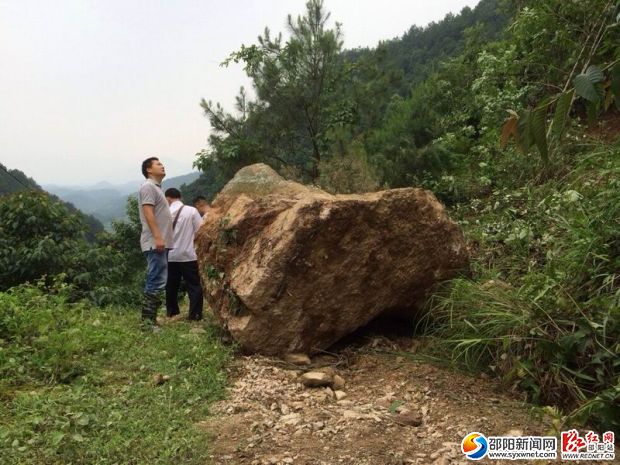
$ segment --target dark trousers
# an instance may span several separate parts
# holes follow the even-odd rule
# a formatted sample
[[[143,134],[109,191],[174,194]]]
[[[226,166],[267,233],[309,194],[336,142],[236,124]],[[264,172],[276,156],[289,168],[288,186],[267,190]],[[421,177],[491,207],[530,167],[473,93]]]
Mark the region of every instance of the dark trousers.
[[[202,288],[198,271],[198,266],[197,261],[192,261],[188,262],[168,262],[168,276],[166,284],[166,304],[167,316],[173,316],[180,313],[178,303],[178,295],[181,279],[185,281],[188,290],[189,300],[189,320],[199,320],[202,318],[203,300]]]

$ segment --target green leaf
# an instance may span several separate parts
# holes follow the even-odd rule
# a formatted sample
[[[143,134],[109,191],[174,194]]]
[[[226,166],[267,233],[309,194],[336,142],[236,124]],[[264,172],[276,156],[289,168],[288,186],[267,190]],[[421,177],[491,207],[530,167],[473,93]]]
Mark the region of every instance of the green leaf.
[[[573,375],[577,377],[586,381],[595,382],[596,382],[596,379],[582,372],[568,368],[567,366],[561,366],[561,368]]]
[[[531,134],[545,164],[548,163],[548,146],[546,136],[546,122],[547,106],[541,106],[534,110],[530,119],[530,126]]]
[[[588,67],[585,73],[585,74],[590,80],[593,84],[603,82],[604,78],[604,76],[603,72],[600,67],[596,66],[597,65],[593,65]]]
[[[52,433],[52,443],[54,446],[58,446],[66,434],[61,431],[56,431]]]
[[[600,91],[596,85],[600,83],[605,79],[602,70],[596,66],[589,66],[585,73],[578,74],[574,79],[575,90],[578,95],[591,102],[599,102],[602,98]]]
[[[561,94],[557,101],[552,124],[551,135],[557,140],[561,139],[570,111],[574,94],[574,88]]]
[[[400,406],[402,406],[405,402],[400,400],[396,400],[392,402],[389,408],[390,413],[394,414]]]
[[[524,154],[526,154],[534,143],[533,135],[532,135],[530,127],[530,120],[532,112],[531,110],[522,110],[517,124],[516,141],[518,149]]]

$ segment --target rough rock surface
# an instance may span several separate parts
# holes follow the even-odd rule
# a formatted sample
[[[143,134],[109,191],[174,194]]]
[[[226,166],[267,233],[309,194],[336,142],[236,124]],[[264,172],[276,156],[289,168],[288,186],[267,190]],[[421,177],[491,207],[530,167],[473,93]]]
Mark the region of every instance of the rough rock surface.
[[[266,165],[258,164],[241,169],[218,195],[196,238],[197,249],[205,296],[217,319],[246,351],[273,354],[296,352],[314,353],[325,348],[383,313],[396,312],[412,316],[435,283],[450,277],[467,263],[467,252],[461,230],[446,215],[443,207],[430,192],[416,188],[396,189],[360,195],[331,195],[320,190],[285,180]]]

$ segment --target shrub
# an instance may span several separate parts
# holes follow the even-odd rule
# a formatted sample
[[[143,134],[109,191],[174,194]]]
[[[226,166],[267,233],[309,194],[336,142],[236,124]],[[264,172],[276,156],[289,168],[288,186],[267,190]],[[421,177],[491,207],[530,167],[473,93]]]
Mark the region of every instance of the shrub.
[[[23,282],[35,280],[45,275],[53,275],[66,271],[67,266],[84,241],[83,235],[86,230],[76,215],[70,214],[65,206],[51,199],[46,193],[38,191],[29,191],[3,196],[0,205],[0,291]]]
[[[582,160],[566,181],[551,181],[538,186],[528,186],[512,191],[499,191],[485,199],[473,202],[460,213],[465,227],[478,251],[475,257],[476,279],[458,279],[451,282],[430,304],[426,329],[433,337],[433,349],[447,353],[456,364],[473,369],[487,370],[498,375],[509,385],[524,390],[532,401],[561,406],[571,413],[568,420],[596,423],[603,428],[618,430],[620,415],[620,264],[620,162],[618,146],[608,150],[598,150]]]
[[[44,278],[49,285],[56,279],[69,284],[73,301],[85,297],[100,306],[114,303],[127,305],[136,302],[139,294],[136,282],[141,276],[137,269],[142,267],[142,259],[139,249],[139,228],[136,233],[136,219],[129,223],[119,223],[115,225],[115,234],[103,234],[95,244],[87,242],[84,235],[86,228],[79,216],[69,211],[63,204],[41,191],[30,191],[4,196],[0,205],[0,291],[22,283],[31,282]]]

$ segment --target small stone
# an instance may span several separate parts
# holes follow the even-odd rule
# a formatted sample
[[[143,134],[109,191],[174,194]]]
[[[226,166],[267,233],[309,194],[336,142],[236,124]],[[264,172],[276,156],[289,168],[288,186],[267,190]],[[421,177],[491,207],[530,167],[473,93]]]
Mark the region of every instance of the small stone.
[[[408,412],[399,414],[393,416],[394,421],[398,424],[404,426],[411,426],[416,427],[421,426],[422,422],[422,417],[419,413]]]
[[[300,381],[307,387],[323,387],[328,386],[332,384],[333,378],[328,374],[320,372],[307,372],[299,377]]]
[[[524,434],[523,430],[517,429],[512,429],[514,430],[509,430],[509,431],[503,434],[503,436],[519,437],[524,435]]]
[[[334,393],[336,400],[339,401],[343,399],[348,396],[347,395],[346,392],[339,390],[335,390]]]
[[[343,412],[343,416],[346,420],[347,419],[353,420],[362,418],[362,415],[359,413],[355,411],[351,410],[346,410]]]
[[[321,430],[325,427],[325,423],[322,421],[317,421],[312,424],[313,428],[317,430]]]
[[[295,401],[296,402],[291,402],[290,405],[293,410],[302,410],[304,406],[304,404],[303,402]]]
[[[332,386],[334,390],[341,390],[344,388],[345,384],[345,379],[340,376],[336,374],[336,375],[333,376],[333,381]]]
[[[159,374],[154,375],[153,378],[153,384],[156,386],[160,385],[170,380],[172,378],[171,377],[167,375],[163,375],[158,373]]]
[[[311,364],[311,361],[308,355],[301,353],[291,353],[284,356],[284,360],[288,363],[298,366],[306,366]]]
[[[395,400],[395,397],[391,394],[389,394],[385,396],[378,399],[377,398],[376,404],[382,407],[389,408],[394,400]]]
[[[301,421],[301,417],[300,414],[296,413],[290,413],[290,414],[282,416],[280,419],[281,422],[286,425],[294,426],[298,425]]]

